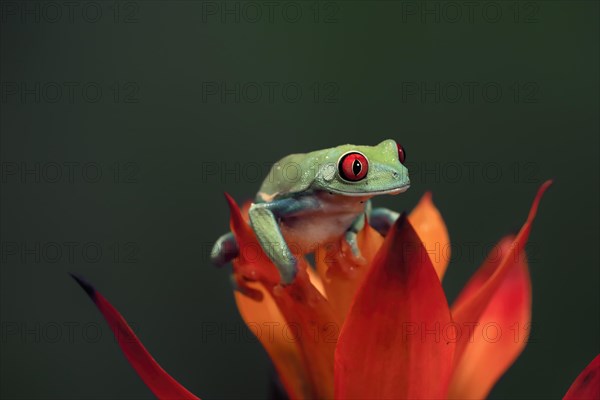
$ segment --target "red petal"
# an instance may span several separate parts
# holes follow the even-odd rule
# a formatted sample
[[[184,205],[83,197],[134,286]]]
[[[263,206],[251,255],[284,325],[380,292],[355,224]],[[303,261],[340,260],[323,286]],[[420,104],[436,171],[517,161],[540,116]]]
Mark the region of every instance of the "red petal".
[[[356,296],[341,333],[335,355],[335,398],[438,398],[445,397],[452,369],[452,360],[455,343],[446,339],[455,337],[449,310],[439,278],[423,245],[404,214],[402,215],[387,236]]]
[[[453,310],[459,308],[470,301],[478,292],[481,288],[494,273],[503,260],[509,252],[514,243],[515,237],[514,235],[508,235],[500,240],[489,253],[483,263],[476,272],[470,279],[460,292],[457,298],[452,305]]]
[[[499,243],[478,272],[468,284],[452,307],[452,317],[461,331],[458,339],[455,360],[456,370],[452,380],[450,397],[473,398],[485,397],[498,379],[519,355],[525,345],[524,333],[528,328],[530,317],[530,285],[524,250],[539,203],[545,191],[550,185],[552,181],[547,181],[540,187],[530,210],[527,220],[513,241],[506,239]],[[499,338],[493,338],[491,329],[500,334]],[[495,323],[492,328],[488,323]]]
[[[464,322],[471,323],[476,323],[483,312],[490,302],[499,286],[501,285],[507,273],[514,262],[522,258],[519,253],[523,252],[528,239],[532,223],[535,217],[539,203],[546,189],[551,185],[551,181],[547,181],[540,187],[532,205],[527,219],[516,237],[514,242],[507,251],[504,252],[492,275],[475,290],[472,293],[468,298],[464,295],[460,296],[458,301],[453,305],[453,319],[459,324]],[[457,348],[457,361],[469,338],[463,335],[459,341]]]
[[[98,292],[90,285],[77,276],[72,275],[73,277],[86,292],[103,315],[113,332],[122,351],[131,365],[151,391],[155,394],[158,399],[194,399],[199,400],[199,398],[191,393],[168,374],[156,361],[146,349],[134,333],[120,313]]]
[[[456,364],[449,391],[449,398],[466,399],[485,398],[496,382],[512,364],[523,350],[527,342],[531,317],[531,288],[529,274],[524,254],[519,252],[517,260],[511,260],[502,281],[477,321],[466,321],[463,314],[457,313],[455,320],[461,331],[459,344],[461,353],[456,355]],[[497,270],[503,259],[502,255],[508,254],[514,242],[514,237],[510,236],[503,239],[492,251],[483,265],[469,282],[457,300],[453,309],[470,300]]]
[[[563,399],[568,400],[585,399],[596,400],[600,398],[600,355],[597,355],[592,361],[581,373],[575,380],[565,395]]]

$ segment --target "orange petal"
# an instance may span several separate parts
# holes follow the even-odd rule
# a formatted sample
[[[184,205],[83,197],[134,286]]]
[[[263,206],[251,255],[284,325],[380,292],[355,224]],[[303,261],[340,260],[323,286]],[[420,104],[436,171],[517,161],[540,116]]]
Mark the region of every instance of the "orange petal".
[[[359,233],[357,239],[362,258],[361,262],[357,262],[345,240],[341,239],[336,243],[327,244],[318,248],[315,254],[316,267],[323,284],[327,298],[340,321],[344,321],[349,310],[355,294],[370,267],[373,258],[383,242],[383,237],[366,223],[364,227]]]
[[[600,398],[600,355],[597,355],[575,380],[562,400],[576,400],[583,399],[596,400]]]
[[[440,280],[442,280],[450,259],[451,251],[449,235],[444,221],[439,211],[435,206],[432,200],[431,192],[427,192],[422,197],[418,204],[412,211],[409,216],[409,221],[414,228],[430,256],[433,265],[438,275]]]
[[[495,248],[452,307],[452,316],[460,331],[458,338],[455,360],[456,368],[451,385],[450,396],[458,398],[478,398],[485,397],[499,378],[518,356],[525,345],[524,337],[530,320],[530,286],[524,247],[525,248],[540,200],[552,181],[547,181],[539,189],[530,210],[527,220],[513,241],[509,238],[500,242]]]
[[[113,332],[122,351],[130,364],[147,386],[154,394],[158,399],[167,399],[198,400],[200,399],[186,389],[173,378],[159,365],[142,344],[121,314],[92,286],[79,277],[71,275],[85,291],[103,315]]]
[[[280,277],[277,269],[262,250],[252,230],[243,217],[236,203],[227,195],[231,211],[230,225],[240,248],[240,255],[233,261],[234,273],[239,291],[255,300],[254,306],[259,308],[244,308],[246,321],[264,318],[264,314],[271,311],[264,310],[274,304],[286,323],[285,330],[286,339],[296,341],[301,354],[303,363],[309,379],[308,383],[295,383],[288,377],[282,377],[283,382],[287,382],[288,393],[292,398],[299,392],[320,398],[333,398],[333,356],[339,330],[339,323],[326,299],[311,282],[307,271],[309,267],[303,258],[299,259],[297,276],[290,285],[279,286]],[[273,359],[278,371],[286,371],[287,366],[281,365],[287,361],[286,357]],[[263,285],[264,291],[256,288],[251,282],[258,282]],[[310,390],[298,390],[293,387],[306,387],[302,385],[310,385]]]
[[[452,360],[455,343],[446,340],[446,336],[455,337],[449,309],[440,281],[422,243],[406,218],[403,214],[395,224],[386,238],[359,290],[341,332],[335,356],[335,393],[337,399],[354,398],[360,399],[371,398],[399,399],[404,398],[443,398],[446,393],[452,369]]]
[[[285,320],[271,296],[260,283],[246,283],[253,289],[261,292],[261,300],[256,300],[245,295],[238,291],[234,292],[239,312],[249,328],[261,342],[273,362],[285,389],[291,399],[309,399],[314,397],[299,345],[289,332]]]
[[[326,294],[323,281],[322,281],[321,277],[317,271],[312,268],[307,268],[307,272],[311,283],[319,292],[319,293],[325,297],[326,297]]]
[[[295,332],[313,388],[316,398],[327,399],[333,398],[333,384],[334,370],[333,365],[334,353],[340,329],[340,324],[328,302],[310,282],[307,272],[308,267],[303,259],[300,259],[298,274],[290,285],[273,287],[270,292],[274,300],[292,332]]]

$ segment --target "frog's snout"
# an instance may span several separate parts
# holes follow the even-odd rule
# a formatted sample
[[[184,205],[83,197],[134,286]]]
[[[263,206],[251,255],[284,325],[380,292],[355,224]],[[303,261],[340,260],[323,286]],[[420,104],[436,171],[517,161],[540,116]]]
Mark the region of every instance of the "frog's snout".
[[[405,181],[407,184],[410,183],[409,177],[407,173],[400,172],[396,171],[392,171],[392,176],[393,180]]]
[[[394,186],[398,186],[397,187],[393,194],[396,194],[404,192],[410,187],[410,180],[407,172],[401,171],[392,171],[391,175],[392,177],[392,181],[394,182]]]

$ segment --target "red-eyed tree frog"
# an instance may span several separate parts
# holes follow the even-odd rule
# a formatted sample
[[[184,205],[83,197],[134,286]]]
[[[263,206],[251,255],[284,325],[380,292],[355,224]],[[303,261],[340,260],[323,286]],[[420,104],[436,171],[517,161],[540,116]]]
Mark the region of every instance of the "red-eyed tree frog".
[[[399,213],[383,208],[371,208],[370,200],[373,196],[385,194],[395,195],[406,191],[411,183],[405,165],[406,153],[402,146],[391,140],[386,140],[375,146],[343,145],[337,147],[300,154],[292,154],[275,163],[259,190],[249,210],[250,224],[263,250],[279,270],[282,284],[292,283],[297,271],[297,257],[313,252],[319,246],[344,238],[350,246],[355,257],[361,257],[356,239],[357,234],[364,225],[366,217],[369,224],[381,233],[385,235],[398,217]],[[231,232],[220,237],[212,248],[211,257],[213,263],[220,267],[238,256],[240,250]]]

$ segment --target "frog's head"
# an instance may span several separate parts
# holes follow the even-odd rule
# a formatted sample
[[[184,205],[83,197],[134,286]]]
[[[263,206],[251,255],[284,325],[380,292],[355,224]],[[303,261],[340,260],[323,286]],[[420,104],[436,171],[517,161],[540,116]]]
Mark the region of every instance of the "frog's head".
[[[406,153],[402,147],[393,140],[386,140],[375,146],[344,145],[328,150],[326,157],[327,161],[319,171],[315,183],[318,188],[324,190],[348,196],[369,196],[383,194],[396,194],[404,192],[409,188],[410,182],[407,168],[403,165]]]

